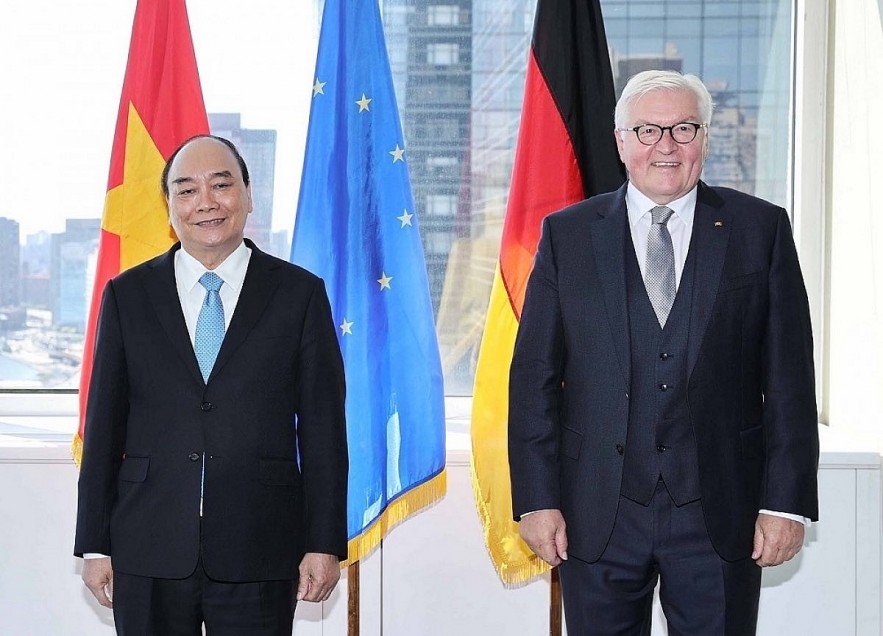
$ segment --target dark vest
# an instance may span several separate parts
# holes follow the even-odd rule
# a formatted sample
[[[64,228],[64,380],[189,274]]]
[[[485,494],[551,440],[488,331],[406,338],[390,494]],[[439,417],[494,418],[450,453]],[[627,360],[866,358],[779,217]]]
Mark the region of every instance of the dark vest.
[[[700,495],[696,442],[693,434],[686,397],[687,355],[694,272],[693,248],[689,250],[675,300],[664,329],[660,327],[645,288],[632,241],[625,240],[626,279],[631,351],[631,380],[629,421],[621,490],[621,495],[644,505],[649,503],[661,477],[675,503],[681,505],[698,499]]]

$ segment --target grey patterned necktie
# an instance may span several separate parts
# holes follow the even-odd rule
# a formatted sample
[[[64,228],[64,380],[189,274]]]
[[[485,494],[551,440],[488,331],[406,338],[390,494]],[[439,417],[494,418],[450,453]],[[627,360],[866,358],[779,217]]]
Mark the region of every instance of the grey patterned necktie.
[[[671,236],[666,224],[674,211],[664,206],[658,206],[651,209],[652,223],[648,234],[647,253],[645,272],[645,287],[660,325],[664,327],[675,298],[676,291],[673,246]]]

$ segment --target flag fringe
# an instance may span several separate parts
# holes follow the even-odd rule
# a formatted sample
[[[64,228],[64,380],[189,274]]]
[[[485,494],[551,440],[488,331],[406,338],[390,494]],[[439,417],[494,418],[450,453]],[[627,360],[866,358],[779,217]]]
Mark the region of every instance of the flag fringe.
[[[78,468],[81,466],[83,449],[83,440],[80,436],[79,433],[75,433],[72,440],[71,445],[71,454],[73,459],[75,463]]]
[[[478,479],[473,455],[470,465],[471,469],[471,474],[477,510],[483,525],[485,544],[494,567],[505,588],[514,589],[525,586],[537,577],[551,570],[550,566],[534,554],[528,558],[513,561],[510,554],[503,547],[506,540],[511,541],[511,537],[500,537],[493,530],[492,515],[488,507]]]
[[[340,564],[344,568],[366,557],[378,546],[380,542],[393,528],[413,514],[438,502],[446,493],[447,487],[446,470],[442,469],[440,473],[429,480],[404,493],[390,503],[380,516],[364,532],[348,541],[348,559]]]

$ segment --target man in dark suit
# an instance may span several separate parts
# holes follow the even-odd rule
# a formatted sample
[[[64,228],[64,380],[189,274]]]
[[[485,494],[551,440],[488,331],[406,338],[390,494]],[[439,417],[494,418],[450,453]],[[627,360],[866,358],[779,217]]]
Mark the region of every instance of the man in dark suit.
[[[657,580],[670,634],[754,634],[762,569],[792,558],[802,547],[805,524],[817,519],[818,440],[811,333],[807,299],[786,210],[731,189],[710,187],[698,180],[707,151],[712,102],[699,78],[668,71],[648,71],[631,78],[616,107],[614,134],[630,180],[617,191],[588,199],[545,219],[518,333],[510,376],[509,447],[513,509],[522,537],[537,555],[560,571],[569,634],[649,634],[653,592]]]
[[[86,417],[86,433],[80,477],[75,555],[84,556],[83,580],[102,605],[113,607],[117,633],[174,635],[219,634],[291,634],[295,600],[327,600],[339,578],[339,560],[347,555],[346,516],[347,453],[344,414],[344,372],[323,281],[306,271],[264,253],[242,235],[252,203],[247,167],[235,147],[225,139],[204,135],[185,142],[170,158],[161,178],[171,223],[180,241],[168,252],[109,281],[102,300]]]

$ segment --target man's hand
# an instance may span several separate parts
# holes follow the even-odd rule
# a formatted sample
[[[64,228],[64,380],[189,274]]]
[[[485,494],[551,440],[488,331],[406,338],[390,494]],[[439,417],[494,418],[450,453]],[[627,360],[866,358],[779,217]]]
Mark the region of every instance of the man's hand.
[[[328,554],[316,553],[307,553],[303,558],[299,566],[299,579],[296,597],[298,601],[303,600],[313,602],[325,601],[329,598],[340,577],[340,565],[337,556]]]
[[[754,549],[751,557],[759,566],[764,567],[779,565],[791,559],[801,550],[806,529],[802,523],[787,518],[760,513],[756,521],[754,537]]]
[[[112,608],[113,586],[113,573],[110,556],[101,558],[87,559],[83,560],[82,580],[101,605],[108,608]]]
[[[567,560],[567,552],[568,542],[565,529],[566,524],[560,510],[554,509],[535,511],[522,517],[519,523],[519,531],[522,538],[536,555],[553,567],[561,564],[563,560]]]

